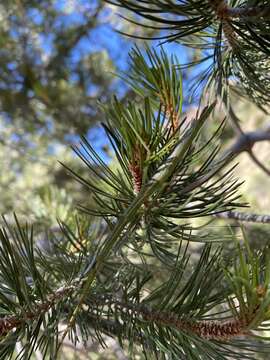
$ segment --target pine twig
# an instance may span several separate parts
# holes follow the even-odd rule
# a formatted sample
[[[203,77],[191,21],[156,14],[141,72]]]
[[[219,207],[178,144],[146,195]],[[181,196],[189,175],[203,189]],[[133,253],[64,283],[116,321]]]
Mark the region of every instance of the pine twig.
[[[227,212],[216,214],[214,216],[219,218],[236,220],[242,222],[265,223],[263,224],[269,223],[270,225],[270,215],[264,215],[249,213],[244,213],[233,211],[229,211]]]
[[[227,341],[239,336],[241,336],[249,334],[248,327],[257,313],[257,307],[251,312],[249,318],[240,316],[238,317],[225,320],[202,320],[204,321],[187,320],[172,312],[160,311],[154,310],[147,306],[139,304],[123,302],[109,297],[101,299],[95,299],[96,305],[108,306],[113,309],[114,313],[118,312],[122,313],[126,311],[127,316],[133,316],[137,319],[141,318],[142,321],[152,324],[155,323],[159,326],[166,326],[191,334],[196,335],[206,340],[212,340]]]
[[[47,300],[43,302],[39,302],[36,306],[34,310],[25,312],[20,315],[14,315],[5,317],[0,319],[0,337],[5,335],[14,329],[20,328],[28,321],[33,321],[37,319],[42,315],[46,314],[51,308],[66,297],[71,295],[78,286],[78,281],[74,281],[74,283],[67,286],[61,287],[52,294],[48,296]]]
[[[241,318],[241,316],[225,320],[211,320],[197,321],[182,319],[179,315],[172,312],[160,311],[154,310],[149,307],[142,304],[129,303],[120,301],[111,297],[92,297],[89,309],[93,312],[99,306],[109,306],[115,313],[124,311],[129,316],[134,316],[138,319],[140,318],[145,322],[152,324],[155,323],[160,326],[168,326],[184,332],[191,333],[207,340],[214,340],[227,341],[235,337],[248,334],[247,328],[252,321],[256,314],[257,308],[251,312],[250,318]],[[40,302],[34,311],[29,311],[19,316],[10,316],[0,319],[0,337],[6,335],[12,330],[20,328],[28,321],[32,321],[36,320],[47,312],[55,305],[66,297],[71,295],[75,290],[82,286],[82,281],[76,280],[71,284],[61,287],[51,294],[45,302]],[[119,334],[124,328],[109,320],[98,318],[98,323],[105,333]],[[90,313],[90,319],[97,319],[94,314]],[[138,339],[141,337],[137,334]],[[268,220],[270,223],[270,216]]]

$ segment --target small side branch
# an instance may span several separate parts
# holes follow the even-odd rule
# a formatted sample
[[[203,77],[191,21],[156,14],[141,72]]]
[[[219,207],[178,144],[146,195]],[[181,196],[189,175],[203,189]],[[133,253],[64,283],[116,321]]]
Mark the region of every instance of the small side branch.
[[[14,329],[20,328],[28,321],[34,321],[40,318],[40,316],[44,315],[51,309],[59,302],[65,298],[71,295],[77,287],[77,283],[75,282],[71,286],[62,287],[58,289],[52,294],[48,297],[46,301],[37,303],[34,310],[30,311],[26,311],[19,315],[7,316],[3,318],[0,318],[0,337],[4,336],[8,333]]]
[[[227,341],[235,337],[246,335],[248,333],[247,329],[253,318],[256,314],[256,311],[251,312],[252,319],[238,317],[225,320],[216,320],[202,321],[188,320],[172,312],[161,311],[157,311],[141,304],[129,303],[124,302],[111,298],[101,298],[93,300],[96,306],[97,313],[99,312],[98,307],[106,305],[111,309],[112,314],[118,314],[125,317],[133,317],[147,323],[151,324],[155,323],[159,326],[165,326],[177,329],[177,330],[196,335],[207,340],[212,340]]]
[[[181,331],[195,334],[200,337],[207,340],[215,340],[226,341],[231,339],[235,337],[243,335],[245,333],[245,329],[247,325],[244,320],[240,319],[232,319],[225,321],[187,321],[177,317],[177,315],[164,312],[160,312],[150,311],[148,312],[143,312],[142,314],[144,319],[151,322],[155,322],[159,325],[173,327]]]
[[[249,213],[244,213],[232,211],[227,211],[229,212],[220,213],[215,215],[215,217],[226,219],[230,219],[235,220],[242,222],[246,222],[270,224],[270,215],[264,215]]]
[[[241,317],[240,313],[234,318],[226,320],[209,320],[199,321],[187,319],[173,312],[163,311],[159,311],[139,303],[125,302],[116,299],[110,296],[94,296],[88,303],[88,307],[89,319],[97,319],[105,333],[111,333],[115,334],[121,332],[124,328],[115,326],[106,315],[106,319],[102,319],[100,310],[107,306],[111,316],[118,316],[129,319],[133,318],[151,324],[155,323],[159,326],[164,326],[174,328],[180,331],[195,335],[207,340],[212,340],[227,341],[236,337],[246,335],[250,333],[248,329],[249,325],[253,320],[259,308],[255,307],[248,317]],[[44,315],[59,302],[71,296],[77,288],[82,286],[82,280],[75,280],[73,284],[60,288],[50,295],[45,302],[41,302],[37,304],[35,310],[26,312],[19,316],[10,316],[0,319],[0,336],[4,336],[11,331],[22,327],[26,322],[38,320],[40,316]]]

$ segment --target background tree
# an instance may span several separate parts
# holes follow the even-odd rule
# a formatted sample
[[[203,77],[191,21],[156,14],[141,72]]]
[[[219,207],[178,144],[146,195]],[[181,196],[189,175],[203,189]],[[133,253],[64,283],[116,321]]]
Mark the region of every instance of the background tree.
[[[100,1],[27,1],[3,1],[0,7],[1,75],[0,98],[0,149],[2,169],[0,177],[1,200],[0,209],[1,213],[9,214],[15,209],[29,219],[31,211],[31,220],[39,223],[43,220],[47,224],[55,225],[51,211],[46,209],[49,197],[54,198],[54,203],[49,207],[58,208],[65,207],[66,198],[68,203],[84,197],[84,190],[74,184],[55,160],[57,158],[83,169],[77,161],[74,165],[74,157],[67,146],[78,143],[79,136],[85,135],[94,140],[97,149],[104,152],[104,157],[109,159],[109,155],[102,147],[107,145],[97,139],[102,137],[102,133],[96,129],[89,133],[89,129],[95,127],[102,118],[96,104],[98,100],[107,101],[112,91],[117,91],[121,97],[125,97],[125,90],[113,74],[116,70],[124,67],[129,45],[126,41],[112,31],[112,26],[116,21],[116,16],[111,7]],[[50,195],[45,201],[44,196],[52,191],[61,195]],[[151,32],[142,30],[141,34]],[[128,27],[131,32],[136,28]]]

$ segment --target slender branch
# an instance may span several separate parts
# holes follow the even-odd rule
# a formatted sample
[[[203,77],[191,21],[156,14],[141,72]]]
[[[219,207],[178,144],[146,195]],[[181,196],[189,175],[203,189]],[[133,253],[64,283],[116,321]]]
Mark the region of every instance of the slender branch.
[[[238,317],[226,320],[209,320],[203,321],[187,320],[172,312],[160,311],[156,311],[145,305],[132,303],[122,302],[116,299],[106,297],[102,299],[101,298],[93,300],[95,301],[97,306],[104,305],[108,306],[114,314],[121,313],[124,317],[125,313],[129,317],[133,316],[140,320],[151,324],[155,323],[160,326],[165,326],[175,328],[180,331],[181,331],[196,335],[207,340],[214,340],[227,341],[235,337],[246,335],[250,334],[248,327],[257,313],[257,307],[252,311],[250,313],[249,317]]]
[[[227,212],[216,214],[213,216],[220,218],[237,220],[243,222],[263,223],[265,224],[268,223],[270,224],[270,215],[264,215],[249,213],[244,213],[233,211],[229,211]]]
[[[226,102],[222,99],[226,109],[228,106],[228,111],[231,122],[235,131],[238,135],[238,138],[231,148],[228,151],[228,153],[234,156],[244,151],[247,151],[250,157],[255,164],[270,177],[270,170],[265,167],[265,165],[260,162],[254,154],[252,150],[253,146],[258,142],[265,141],[270,141],[270,124],[263,130],[259,130],[251,132],[245,133],[242,129],[240,125],[240,120],[234,111],[231,105],[226,106]]]
[[[186,319],[174,312],[158,311],[139,303],[124,302],[109,296],[92,296],[88,303],[89,319],[95,319],[98,315],[98,324],[105,333],[117,334],[125,329],[107,318],[105,319],[100,318],[100,307],[107,306],[114,316],[118,314],[122,316],[135,317],[139,320],[151,324],[155,323],[160,326],[171,327],[181,331],[196,335],[207,340],[214,340],[227,341],[235,337],[250,334],[248,328],[257,313],[259,306],[255,306],[253,310],[249,312],[250,315],[242,316],[239,314],[234,318],[226,320],[214,320],[198,321]],[[36,320],[46,313],[60,301],[72,295],[78,288],[82,288],[84,281],[83,279],[76,279],[73,283],[59,288],[44,301],[37,304],[34,310],[26,312],[21,315],[8,316],[0,319],[0,336],[3,336],[15,329],[21,328],[27,321],[32,321]],[[137,340],[141,339],[141,335],[134,333]]]
[[[131,164],[130,163],[129,168],[132,178],[133,185],[133,189],[136,196],[140,191],[142,186],[142,172],[140,166],[135,162]]]
[[[0,337],[5,335],[11,331],[11,330],[20,328],[28,321],[32,321],[36,320],[41,316],[48,312],[52,307],[65,298],[71,295],[74,291],[74,290],[78,288],[77,279],[74,283],[64,287],[61,287],[54,292],[53,294],[49,295],[46,301],[37,303],[34,310],[23,312],[19,315],[6,316],[6,317],[0,319]]]
[[[261,170],[265,172],[266,175],[270,176],[270,169],[269,169],[260,161],[259,161],[252,151],[250,151],[248,152],[250,157],[253,161]]]

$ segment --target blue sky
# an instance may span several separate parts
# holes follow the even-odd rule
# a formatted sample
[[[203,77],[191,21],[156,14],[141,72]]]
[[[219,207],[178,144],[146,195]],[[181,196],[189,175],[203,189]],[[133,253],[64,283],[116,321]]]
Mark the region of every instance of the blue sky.
[[[94,30],[91,30],[88,35],[82,38],[78,43],[71,54],[71,62],[77,63],[87,54],[104,50],[108,52],[111,59],[117,64],[118,70],[124,71],[128,70],[128,53],[133,45],[133,41],[128,37],[123,36],[117,33],[111,25],[106,23],[99,26]],[[84,23],[87,19],[85,16],[86,9],[91,14],[97,1],[93,0],[89,2],[89,0],[56,0],[54,4],[56,10],[61,12],[54,25],[53,30],[47,33],[39,33],[40,43],[45,53],[50,56],[54,50],[53,45],[54,35],[53,31],[57,31],[63,28],[67,28]],[[105,158],[108,156],[102,150],[103,145],[107,143],[104,133],[99,126],[91,129],[88,133],[88,137],[95,149]],[[187,53],[185,48],[179,44],[171,43],[167,43],[162,46],[168,54],[175,54],[178,58],[180,63],[183,64],[187,61]],[[117,78],[111,88],[112,96],[115,92],[118,96],[122,97],[126,89],[122,81]],[[45,20],[41,11],[29,8],[28,12],[29,16],[35,24],[40,24]],[[159,45],[159,41],[152,41],[152,45],[158,49]],[[184,85],[184,95],[188,97],[187,84]],[[70,81],[76,81],[76,78],[71,76]],[[89,88],[89,92],[93,91],[93,88]],[[15,29],[14,36],[17,36]],[[68,138],[72,141],[72,136]]]

